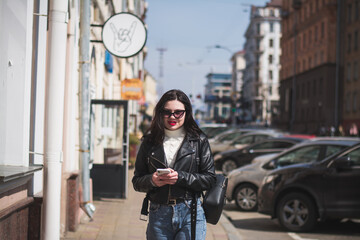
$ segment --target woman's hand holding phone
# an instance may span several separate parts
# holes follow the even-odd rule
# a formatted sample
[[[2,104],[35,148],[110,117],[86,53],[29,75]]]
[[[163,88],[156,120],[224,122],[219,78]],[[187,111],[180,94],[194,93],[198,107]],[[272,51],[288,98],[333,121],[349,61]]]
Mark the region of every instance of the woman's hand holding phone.
[[[165,168],[167,169],[157,169],[157,171],[153,173],[152,178],[153,183],[157,186],[160,187],[168,184],[172,185],[176,183],[178,178],[178,172],[170,168]]]

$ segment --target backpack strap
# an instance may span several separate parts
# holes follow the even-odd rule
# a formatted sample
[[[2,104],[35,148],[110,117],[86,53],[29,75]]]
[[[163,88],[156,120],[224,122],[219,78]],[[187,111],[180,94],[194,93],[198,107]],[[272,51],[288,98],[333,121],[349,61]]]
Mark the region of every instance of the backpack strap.
[[[197,209],[197,203],[196,192],[195,194],[194,192],[193,197],[191,204],[191,240],[195,240],[196,238],[196,227]],[[196,153],[192,154],[192,162],[193,164],[195,160],[196,162],[196,171],[198,171],[197,154],[197,147],[194,148],[194,141],[191,141],[191,145],[195,152]]]

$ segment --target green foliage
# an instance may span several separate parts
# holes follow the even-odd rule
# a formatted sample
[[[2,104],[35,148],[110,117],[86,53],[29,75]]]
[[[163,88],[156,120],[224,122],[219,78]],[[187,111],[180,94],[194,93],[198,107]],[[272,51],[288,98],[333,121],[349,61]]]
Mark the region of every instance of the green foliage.
[[[129,137],[129,163],[130,167],[133,167],[135,163],[136,159],[136,156],[137,148],[141,142],[137,135],[133,134],[130,134]]]
[[[129,134],[129,143],[130,145],[134,144],[136,145],[140,144],[140,140],[137,135],[133,134]]]

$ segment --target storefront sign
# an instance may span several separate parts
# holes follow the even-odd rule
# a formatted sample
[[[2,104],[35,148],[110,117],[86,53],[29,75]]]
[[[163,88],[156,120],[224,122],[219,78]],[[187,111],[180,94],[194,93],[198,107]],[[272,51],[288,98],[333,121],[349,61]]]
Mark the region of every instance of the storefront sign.
[[[143,82],[139,79],[126,79],[121,82],[121,95],[123,100],[137,100],[141,99],[143,90]]]

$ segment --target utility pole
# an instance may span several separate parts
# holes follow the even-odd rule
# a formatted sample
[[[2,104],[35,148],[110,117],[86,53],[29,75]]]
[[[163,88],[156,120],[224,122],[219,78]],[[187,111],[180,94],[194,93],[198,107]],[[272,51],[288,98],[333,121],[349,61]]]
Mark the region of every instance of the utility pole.
[[[168,50],[167,49],[162,47],[158,48],[157,47],[157,51],[159,51],[159,80],[158,85],[159,83],[158,90],[158,94],[161,96],[163,93],[163,80],[164,72],[163,74],[164,62],[164,52]]]

